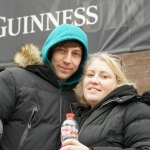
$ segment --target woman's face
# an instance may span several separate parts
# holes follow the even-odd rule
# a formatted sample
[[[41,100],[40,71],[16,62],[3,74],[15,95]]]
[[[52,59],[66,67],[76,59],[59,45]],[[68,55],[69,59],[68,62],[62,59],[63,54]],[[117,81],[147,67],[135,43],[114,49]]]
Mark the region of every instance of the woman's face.
[[[117,83],[116,78],[116,76],[112,70],[106,62],[101,60],[97,58],[88,66],[85,76],[83,80],[83,93],[86,101],[93,107],[99,102],[107,95],[112,91]]]

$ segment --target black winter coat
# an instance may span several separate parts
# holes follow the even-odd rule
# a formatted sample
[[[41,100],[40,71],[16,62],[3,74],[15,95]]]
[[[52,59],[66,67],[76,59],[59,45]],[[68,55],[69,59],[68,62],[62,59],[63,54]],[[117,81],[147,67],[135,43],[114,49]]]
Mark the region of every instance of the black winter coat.
[[[108,95],[100,102],[94,108],[90,109],[89,107],[85,109],[84,107],[78,106],[73,105],[73,109],[76,115],[76,118],[80,126],[79,141],[93,150],[106,150],[137,149],[143,149],[150,150],[150,107],[146,104],[138,101],[142,98],[136,94],[137,93],[133,86],[125,85],[118,88],[113,91]]]
[[[62,89],[60,89],[53,73],[48,64],[47,65],[29,66],[25,69],[21,68],[13,68],[4,71],[0,73],[0,118],[2,119],[4,126],[4,133],[3,137],[1,141],[1,149],[4,150],[58,150],[60,147],[60,130],[61,124],[65,118],[65,114],[71,111],[70,107],[70,103],[75,102],[76,100],[75,94],[73,90],[72,91],[73,86],[67,86]]]
[[[0,89],[1,93],[0,104],[0,117],[3,121],[4,125],[4,134],[1,143],[1,149],[4,150],[58,150],[60,145],[60,128],[61,124],[64,119],[66,113],[71,112],[70,107],[70,103],[75,101],[75,94],[72,90],[72,87],[67,87],[62,90],[58,88],[56,83],[51,84],[51,83],[46,81],[46,75],[51,74],[49,81],[54,82],[54,78],[51,73],[49,66],[36,66],[34,71],[34,67],[28,68],[30,71],[20,68],[13,68],[9,70],[3,71],[0,75]],[[44,71],[47,70],[47,72]]]

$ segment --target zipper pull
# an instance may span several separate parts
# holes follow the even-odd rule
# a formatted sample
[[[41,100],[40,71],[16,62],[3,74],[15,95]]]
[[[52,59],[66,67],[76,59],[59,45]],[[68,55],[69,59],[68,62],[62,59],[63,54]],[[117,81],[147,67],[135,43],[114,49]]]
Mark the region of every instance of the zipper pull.
[[[31,125],[35,120],[36,122],[36,116],[35,116],[38,110],[38,106],[36,104],[34,107],[31,115],[27,126],[29,127],[27,127],[29,131],[31,129]]]
[[[37,104],[34,108],[34,112],[32,118],[31,119],[31,123],[37,122],[36,121],[36,114],[38,110],[38,107]]]
[[[31,124],[29,122],[28,124],[28,130],[32,129],[31,128]]]

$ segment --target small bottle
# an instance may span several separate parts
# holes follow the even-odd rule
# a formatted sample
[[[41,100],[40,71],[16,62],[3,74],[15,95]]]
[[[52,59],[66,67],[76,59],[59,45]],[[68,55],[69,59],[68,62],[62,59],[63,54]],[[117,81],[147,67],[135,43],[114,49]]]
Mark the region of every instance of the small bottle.
[[[70,113],[68,113],[67,115],[66,113],[66,117],[67,119],[62,123],[61,130],[61,143],[63,143],[66,139],[70,139],[70,138],[78,140],[78,125],[76,121],[74,119],[74,114]]]

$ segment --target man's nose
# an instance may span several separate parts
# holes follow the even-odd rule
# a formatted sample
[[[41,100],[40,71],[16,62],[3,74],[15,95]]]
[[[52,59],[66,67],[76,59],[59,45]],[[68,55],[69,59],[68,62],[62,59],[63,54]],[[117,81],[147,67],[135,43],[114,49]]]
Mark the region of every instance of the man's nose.
[[[71,62],[71,53],[69,52],[67,53],[66,54],[64,58],[64,62],[69,63]]]

